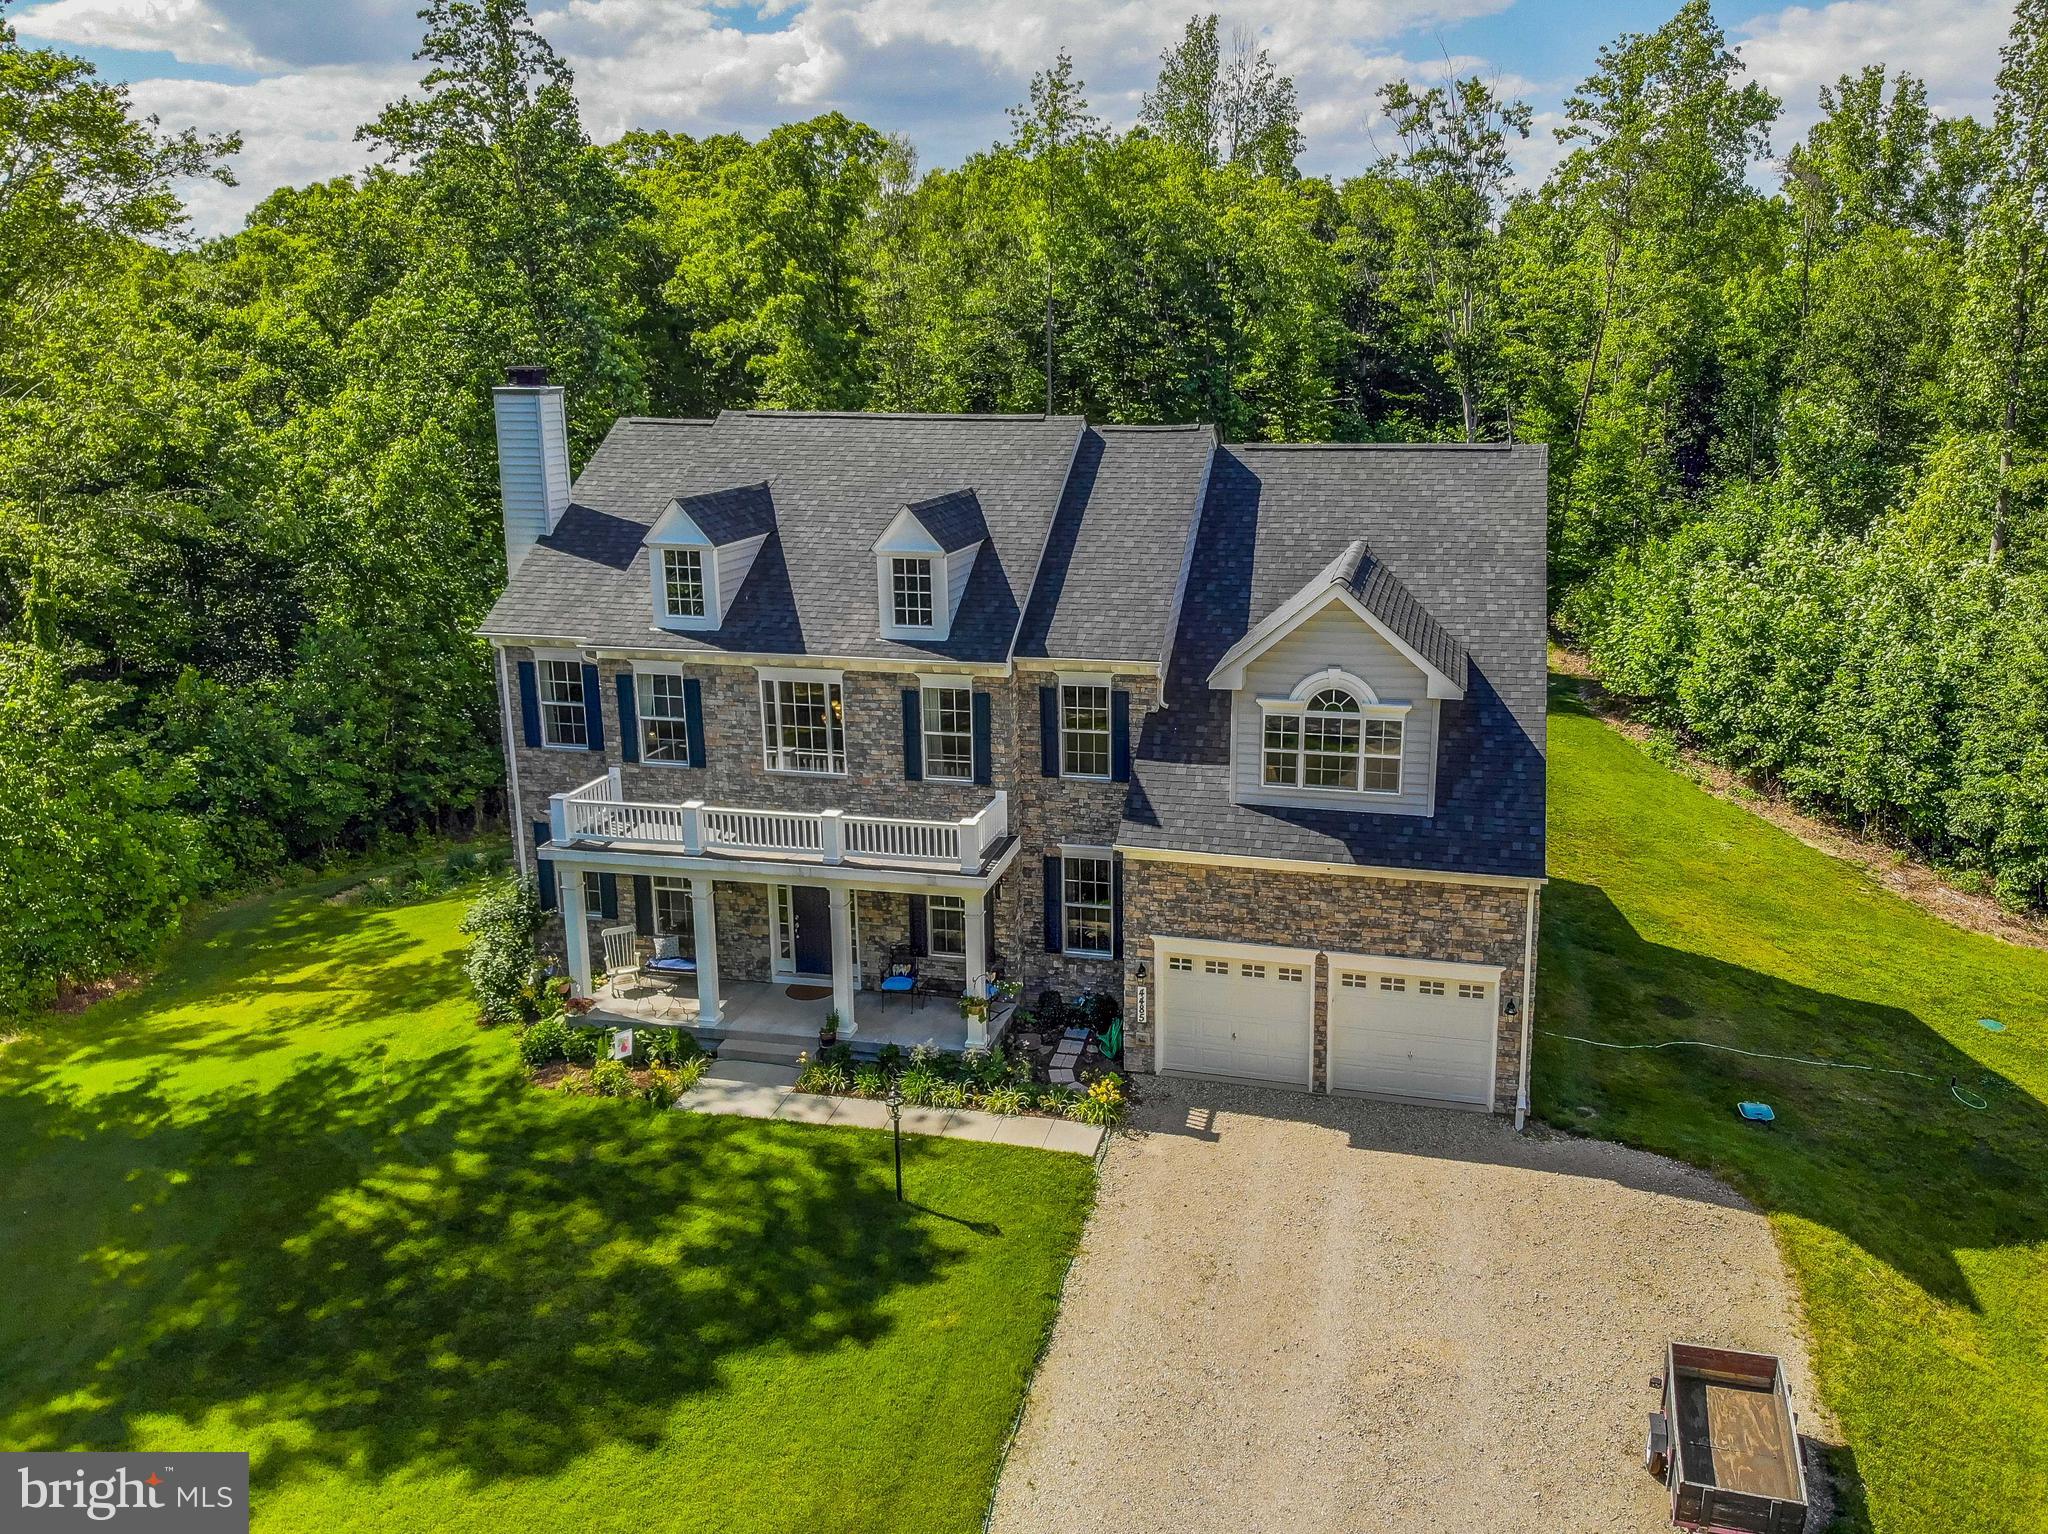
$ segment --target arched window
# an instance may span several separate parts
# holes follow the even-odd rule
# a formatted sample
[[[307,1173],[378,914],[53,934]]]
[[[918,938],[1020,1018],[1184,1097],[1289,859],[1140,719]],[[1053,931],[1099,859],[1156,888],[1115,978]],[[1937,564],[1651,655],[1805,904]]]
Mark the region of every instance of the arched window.
[[[1298,710],[1273,708],[1265,718],[1263,749],[1263,781],[1269,785],[1341,792],[1399,793],[1404,722],[1398,717],[1367,716],[1358,696],[1346,685],[1319,686]]]

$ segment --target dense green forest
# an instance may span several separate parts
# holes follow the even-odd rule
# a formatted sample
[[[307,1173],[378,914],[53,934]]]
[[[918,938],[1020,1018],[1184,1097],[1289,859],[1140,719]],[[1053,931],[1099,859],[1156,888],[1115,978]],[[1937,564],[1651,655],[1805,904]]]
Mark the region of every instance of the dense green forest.
[[[1511,160],[1531,113],[1475,78],[1395,83],[1356,109],[1379,124],[1382,158],[1339,180],[1302,176],[1293,84],[1202,16],[1166,56],[1137,126],[1119,132],[1092,116],[1074,60],[1049,59],[1002,140],[957,167],[920,172],[908,143],[832,114],[750,140],[647,132],[596,145],[582,128],[572,77],[516,0],[438,0],[424,13],[420,87],[358,130],[374,170],[268,195],[235,234],[187,239],[176,190],[190,176],[229,176],[236,142],[162,129],[79,59],[22,45],[0,15],[0,1009],[38,1005],[57,983],[138,960],[193,894],[494,815],[501,765],[486,649],[470,635],[503,576],[489,390],[509,361],[543,361],[566,387],[578,461],[622,412],[700,414],[731,406],[1037,411],[1052,406],[1107,421],[1215,421],[1233,439],[1517,438],[1551,443],[1552,600],[1559,624],[1658,721],[1796,798],[1913,849],[2016,906],[2048,905],[2048,370],[2038,309],[2048,248],[2048,0],[2020,0],[1990,123],[1934,115],[1915,77],[1872,67],[1829,89],[1803,142],[1773,145],[1781,103],[1745,76],[1704,0],[1602,49],[1567,106],[1559,164],[1540,187],[1517,182]]]

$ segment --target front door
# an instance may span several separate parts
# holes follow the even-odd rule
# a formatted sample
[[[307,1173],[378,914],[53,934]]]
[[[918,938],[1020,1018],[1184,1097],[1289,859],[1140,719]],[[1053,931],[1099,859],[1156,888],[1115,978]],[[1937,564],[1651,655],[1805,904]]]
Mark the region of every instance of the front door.
[[[794,925],[793,947],[795,968],[800,973],[824,976],[832,972],[832,948],[828,891],[822,886],[794,885],[791,890]]]

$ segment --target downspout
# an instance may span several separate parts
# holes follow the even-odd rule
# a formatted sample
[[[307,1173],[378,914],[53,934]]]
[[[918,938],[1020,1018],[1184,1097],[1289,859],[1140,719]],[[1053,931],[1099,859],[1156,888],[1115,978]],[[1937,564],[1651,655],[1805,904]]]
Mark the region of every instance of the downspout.
[[[496,678],[501,700],[501,720],[510,799],[508,806],[508,816],[519,874],[523,878],[529,875],[527,839],[521,832],[522,814],[510,698],[507,676],[504,646],[493,642],[496,667]]]
[[[1530,1105],[1531,1046],[1533,1026],[1533,995],[1536,919],[1538,888],[1533,882],[1528,888],[1525,916],[1525,942],[1521,1005],[1522,1017],[1518,1090],[1514,1127],[1517,1134],[1523,1131]]]

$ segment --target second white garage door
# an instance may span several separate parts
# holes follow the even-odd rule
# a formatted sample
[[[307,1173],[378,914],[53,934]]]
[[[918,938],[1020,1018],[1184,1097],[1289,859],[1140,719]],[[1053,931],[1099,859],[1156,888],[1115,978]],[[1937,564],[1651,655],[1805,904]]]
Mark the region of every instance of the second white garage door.
[[[1219,952],[1177,953],[1161,945],[1160,956],[1158,1037],[1161,1070],[1232,1078],[1306,1089],[1309,1082],[1313,997],[1313,956],[1284,951],[1278,957],[1249,950],[1225,955]]]
[[[1331,1089],[1490,1107],[1494,1072],[1497,976],[1428,974],[1370,967],[1368,962],[1332,959],[1329,998],[1329,1078]]]

